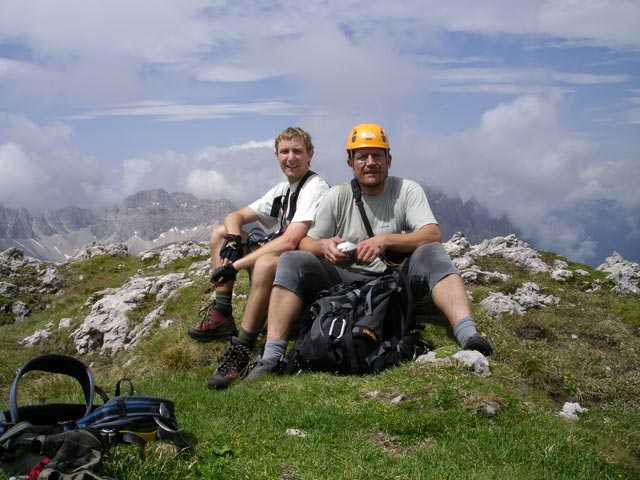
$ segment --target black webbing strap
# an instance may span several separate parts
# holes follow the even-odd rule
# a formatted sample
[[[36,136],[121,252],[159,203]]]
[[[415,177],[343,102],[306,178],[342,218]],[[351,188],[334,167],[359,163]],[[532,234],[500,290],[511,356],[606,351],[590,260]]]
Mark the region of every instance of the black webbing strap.
[[[291,195],[290,202],[289,200],[290,188],[287,189],[286,195],[280,196],[275,198],[271,209],[270,216],[276,218],[280,217],[280,212],[285,210],[287,207],[287,202],[289,202],[289,207],[286,216],[286,221],[291,221],[297,209],[297,200],[300,192],[304,184],[308,178],[316,173],[310,170],[301,178],[295,191]]]
[[[350,182],[355,202],[366,230],[369,237],[374,237],[374,234],[371,225],[364,209],[361,190],[357,181],[354,177]],[[387,250],[379,257],[389,266],[397,266],[401,264],[408,255],[399,252]],[[393,255],[393,261],[389,257]]]
[[[374,235],[371,225],[365,211],[362,199],[362,195],[360,187],[355,178],[350,181],[355,202],[358,209],[364,225],[366,230],[369,237],[373,237]]]

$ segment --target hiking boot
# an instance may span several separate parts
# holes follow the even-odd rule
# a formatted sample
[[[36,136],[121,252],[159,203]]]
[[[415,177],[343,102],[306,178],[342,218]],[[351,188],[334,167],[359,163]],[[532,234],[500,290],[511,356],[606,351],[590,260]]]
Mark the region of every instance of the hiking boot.
[[[245,381],[250,381],[270,374],[274,374],[278,372],[280,362],[278,360],[270,359],[262,359],[258,357],[255,362],[247,366]]]
[[[226,340],[238,334],[234,319],[229,309],[228,315],[218,307],[216,305],[214,300],[208,307],[204,307],[200,312],[202,319],[198,324],[191,325],[188,329],[188,335],[197,341],[206,342],[217,340]]]
[[[252,350],[246,346],[238,343],[234,343],[232,338],[229,344],[228,348],[219,360],[219,365],[208,380],[208,387],[211,389],[225,389],[232,381],[236,379],[247,366],[252,353]]]
[[[481,353],[485,356],[490,356],[493,352],[493,347],[487,338],[482,334],[478,332],[473,335],[467,339],[462,349],[468,350],[472,350],[477,351]]]

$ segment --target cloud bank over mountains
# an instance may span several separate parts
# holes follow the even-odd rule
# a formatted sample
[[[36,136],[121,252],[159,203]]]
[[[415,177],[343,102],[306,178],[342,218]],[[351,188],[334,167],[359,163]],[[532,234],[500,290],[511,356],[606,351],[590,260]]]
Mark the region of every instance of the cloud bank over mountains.
[[[640,176],[640,29],[640,4],[627,0],[584,2],[553,0],[541,2],[494,0],[483,2],[414,0],[395,4],[374,0],[364,5],[354,0],[300,3],[192,0],[143,3],[64,0],[52,3],[29,0],[0,3],[0,203],[10,208],[25,207],[35,212],[72,205],[93,208],[116,204],[135,192],[153,189],[190,193],[202,199],[227,198],[240,205],[248,203],[281,178],[272,150],[272,138],[288,125],[300,125],[312,133],[317,148],[312,167],[334,184],[349,178],[343,144],[353,124],[372,121],[383,124],[390,134],[394,158],[392,174],[409,177],[481,202],[496,216],[506,215],[536,247],[556,251],[576,260],[597,263],[617,248],[627,258],[640,262],[640,202],[637,180]]]

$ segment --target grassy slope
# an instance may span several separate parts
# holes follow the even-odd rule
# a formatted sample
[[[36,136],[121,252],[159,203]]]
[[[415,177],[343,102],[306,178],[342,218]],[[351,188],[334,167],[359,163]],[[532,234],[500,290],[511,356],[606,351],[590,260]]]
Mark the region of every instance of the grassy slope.
[[[583,265],[570,265],[588,271],[591,276],[557,283],[545,275],[532,276],[496,257],[482,260],[486,269],[503,271],[513,276],[508,282],[468,287],[473,292],[475,317],[499,349],[490,360],[492,377],[480,378],[456,363],[435,365],[407,364],[370,377],[338,377],[326,374],[305,374],[293,377],[275,377],[219,392],[206,389],[206,381],[225,344],[197,344],[184,333],[212,291],[206,279],[196,278],[194,286],[182,290],[168,305],[165,318],[174,322],[132,351],[107,358],[96,356],[81,358],[92,367],[98,384],[109,390],[123,375],[132,378],[139,392],[175,399],[179,419],[196,447],[191,455],[178,455],[161,442],[149,446],[143,459],[133,447],[124,445],[112,450],[104,463],[107,475],[118,478],[263,478],[267,479],[378,478],[576,479],[637,478],[640,474],[640,334],[640,304],[638,296],[615,297],[607,286],[598,293],[585,293],[592,281],[604,275]],[[97,257],[60,270],[65,277],[65,295],[33,298],[35,304],[47,307],[20,324],[1,327],[0,399],[8,399],[8,390],[16,370],[32,356],[49,351],[75,354],[66,330],[56,330],[45,347],[19,348],[15,342],[51,321],[69,317],[78,326],[88,311],[84,303],[91,293],[109,286],[119,286],[136,270],[149,267],[134,257]],[[543,292],[561,297],[559,306],[532,311],[523,316],[488,319],[478,304],[490,291],[511,292],[529,279],[539,284]],[[75,385],[63,378],[34,378],[19,391],[21,404],[56,399],[81,401]],[[425,306],[420,317],[430,322],[423,333],[443,357],[458,350],[442,317]],[[588,408],[576,423],[563,420],[555,415],[567,400]],[[186,271],[190,261],[182,261],[162,270],[149,269],[147,274]],[[154,307],[151,300],[133,312],[132,322]],[[239,295],[234,306],[236,319],[240,320],[244,299]],[[238,293],[247,292],[246,276],[241,276]],[[306,432],[304,437],[286,434],[291,427]],[[487,414],[487,405],[496,409],[496,415]],[[555,257],[546,252],[547,262]]]

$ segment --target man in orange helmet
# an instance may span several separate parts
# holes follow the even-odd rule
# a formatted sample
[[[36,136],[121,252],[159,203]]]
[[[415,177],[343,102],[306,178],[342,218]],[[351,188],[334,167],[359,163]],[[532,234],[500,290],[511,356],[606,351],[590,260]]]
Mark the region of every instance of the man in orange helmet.
[[[300,241],[299,251],[288,252],[280,257],[272,291],[268,315],[268,334],[264,352],[246,378],[250,379],[274,372],[286,349],[291,327],[300,316],[305,306],[311,303],[319,292],[336,284],[367,280],[384,273],[391,258],[399,254],[407,257],[401,266],[407,276],[414,298],[420,298],[430,291],[435,304],[446,316],[460,345],[464,348],[490,355],[493,350],[489,341],[481,335],[474,322],[463,281],[442,245],[441,233],[432,212],[423,189],[414,181],[388,176],[392,158],[387,134],[381,126],[373,124],[360,124],[351,130],[347,142],[347,163],[355,178],[350,182],[335,186],[321,200],[315,219],[305,238]],[[353,253],[345,253],[338,246],[346,241],[356,245]],[[361,193],[364,218],[356,201],[358,189]]]

